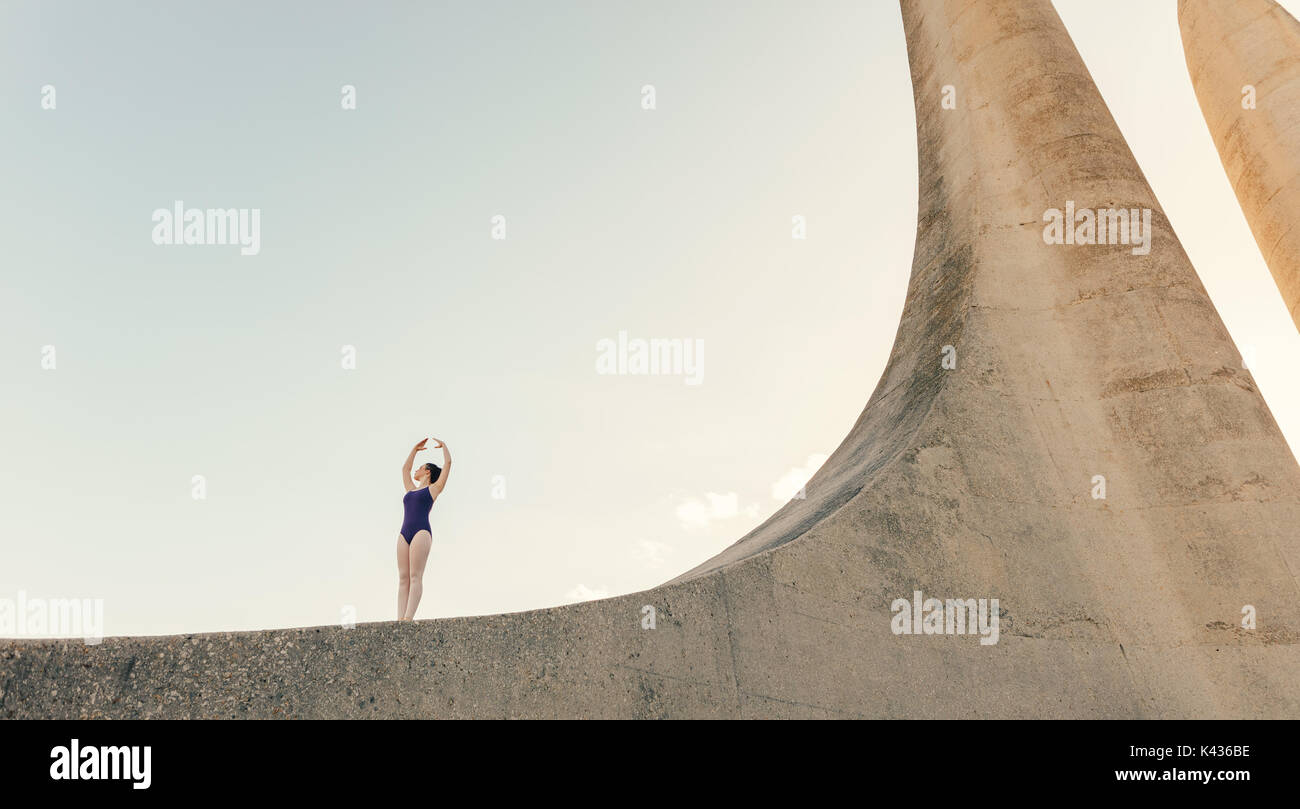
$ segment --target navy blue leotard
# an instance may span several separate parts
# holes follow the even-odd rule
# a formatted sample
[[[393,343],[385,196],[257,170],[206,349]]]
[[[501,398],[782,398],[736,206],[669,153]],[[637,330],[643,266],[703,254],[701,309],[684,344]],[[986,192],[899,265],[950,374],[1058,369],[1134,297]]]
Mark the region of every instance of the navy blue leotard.
[[[433,497],[427,487],[420,487],[406,493],[403,498],[404,510],[404,519],[401,529],[401,535],[409,545],[418,531],[423,530],[432,533],[428,515],[433,504]]]

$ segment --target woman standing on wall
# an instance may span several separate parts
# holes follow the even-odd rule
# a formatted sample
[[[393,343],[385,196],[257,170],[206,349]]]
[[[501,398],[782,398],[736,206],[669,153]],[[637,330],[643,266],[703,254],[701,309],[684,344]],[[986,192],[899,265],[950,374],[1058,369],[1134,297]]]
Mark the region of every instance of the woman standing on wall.
[[[442,450],[444,463],[441,469],[433,463],[425,463],[416,472],[413,481],[411,473],[416,454],[426,448],[427,438],[417,443],[410,452],[402,468],[402,479],[406,493],[404,497],[404,519],[397,544],[397,559],[399,574],[398,599],[398,620],[412,620],[422,596],[422,577],[431,547],[431,530],[429,514],[434,502],[445,487],[450,474],[451,458],[445,443],[434,438],[434,448]]]

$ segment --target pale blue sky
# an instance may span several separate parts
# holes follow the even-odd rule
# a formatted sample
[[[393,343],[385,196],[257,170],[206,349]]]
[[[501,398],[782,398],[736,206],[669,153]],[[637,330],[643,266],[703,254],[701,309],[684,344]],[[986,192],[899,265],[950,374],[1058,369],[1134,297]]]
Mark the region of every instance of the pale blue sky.
[[[895,2],[130,4],[8,2],[0,12],[1,168],[0,363],[5,462],[0,467],[0,596],[104,598],[106,634],[151,634],[337,623],[346,604],[364,621],[394,618],[400,465],[411,444],[429,434],[448,441],[456,473],[432,515],[434,541],[419,618],[499,612],[561,604],[575,592],[623,593],[657,585],[727,546],[778,507],[771,484],[841,441],[874,387],[891,347],[910,266],[916,207],[915,129],[905,47]],[[1224,176],[1186,76],[1173,3],[1059,1],[1056,5],[1240,348],[1256,351],[1256,378],[1293,446],[1300,433],[1297,337]],[[188,206],[261,208],[262,253],[243,258],[236,247],[159,247],[151,243],[151,212],[181,198]],[[703,385],[685,386],[680,378],[597,376],[595,343],[618,334],[705,340]],[[681,507],[734,492],[740,513],[691,526]],[[340,110],[341,85],[357,86],[358,110]],[[807,216],[808,240],[790,239],[791,215]],[[40,370],[41,346],[57,347],[58,370]],[[357,346],[358,370],[340,369],[342,345]],[[489,238],[492,215],[507,216],[508,239]],[[57,110],[40,109],[40,87],[57,87]],[[656,86],[658,109],[640,109],[643,84]],[[190,498],[192,475],[206,476],[208,499]],[[505,475],[507,498],[492,499],[492,476]]]

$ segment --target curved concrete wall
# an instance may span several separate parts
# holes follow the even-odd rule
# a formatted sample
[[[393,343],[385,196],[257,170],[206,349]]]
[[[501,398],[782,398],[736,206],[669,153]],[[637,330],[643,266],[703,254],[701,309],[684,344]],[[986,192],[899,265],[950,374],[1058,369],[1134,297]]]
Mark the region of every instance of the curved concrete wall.
[[[917,241],[908,296],[888,368],[849,436],[797,499],[716,558],[656,590],[561,608],[475,618],[162,638],[113,638],[96,647],[60,641],[0,643],[0,712],[7,716],[326,717],[1223,717],[1300,716],[1300,596],[1293,570],[1300,570],[1300,470],[1051,5],[1046,0],[902,1],[916,105],[920,174]],[[917,591],[939,598],[999,598],[1000,638],[989,646],[968,635],[895,635],[890,604]],[[1045,244],[1044,212],[1067,203],[1153,210],[1150,253],[1136,256],[1128,245]],[[1238,626],[1244,604],[1259,611],[1256,631]],[[656,608],[656,629],[641,628],[642,606]],[[944,346],[956,348],[956,368],[941,367]],[[944,86],[954,88],[955,109],[943,109]],[[1106,499],[1094,499],[1098,474],[1106,478]]]
[[[1178,13],[1188,70],[1199,102],[1225,170],[1260,249],[1296,325],[1300,329],[1300,23],[1273,0],[1179,0]],[[1249,105],[1247,85],[1253,88],[1253,107]]]

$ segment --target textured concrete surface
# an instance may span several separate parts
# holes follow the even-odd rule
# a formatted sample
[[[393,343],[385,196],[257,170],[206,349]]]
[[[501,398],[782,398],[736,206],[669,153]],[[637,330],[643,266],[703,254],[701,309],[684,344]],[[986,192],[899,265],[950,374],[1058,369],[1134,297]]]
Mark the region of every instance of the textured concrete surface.
[[[1046,0],[934,1],[902,3],[916,105],[920,173],[918,231],[908,296],[888,368],[850,434],[798,499],[715,559],[652,591],[554,609],[462,619],[159,638],[114,638],[92,648],[77,642],[0,642],[0,716],[28,717],[1300,717],[1299,467],[1052,7]],[[984,646],[971,636],[892,634],[890,604],[918,589],[938,598],[999,598],[1001,640]],[[1133,255],[1127,245],[1045,245],[1043,213],[1071,199],[1080,207],[1151,208],[1154,233],[1149,255]],[[1245,604],[1258,610],[1256,630],[1239,625]],[[656,629],[641,628],[642,605],[657,609]],[[945,345],[957,349],[956,369],[940,367]],[[939,105],[945,84],[956,89],[956,109]],[[1093,499],[1095,475],[1106,477],[1107,498]]]
[[[1273,0],[1179,0],[1178,15],[1188,70],[1200,105],[1225,170],[1260,249],[1297,327],[1300,328],[1300,23]],[[1255,88],[1255,108],[1243,108],[1243,89],[1247,84]]]

